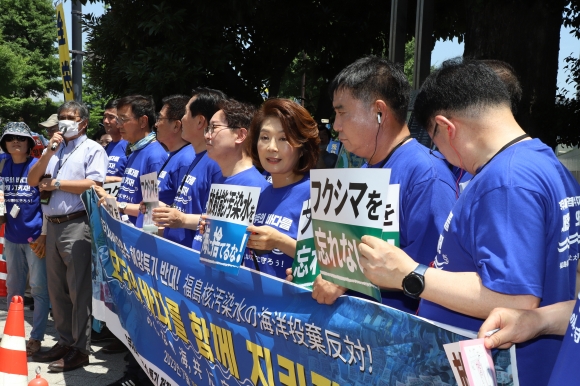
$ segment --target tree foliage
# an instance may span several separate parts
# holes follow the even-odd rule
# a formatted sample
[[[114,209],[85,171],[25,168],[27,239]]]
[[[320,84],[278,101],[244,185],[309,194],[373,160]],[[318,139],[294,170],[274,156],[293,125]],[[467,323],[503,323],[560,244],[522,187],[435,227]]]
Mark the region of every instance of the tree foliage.
[[[91,57],[90,77],[106,94],[125,95],[132,93],[152,94],[157,101],[168,94],[189,93],[194,86],[208,86],[220,89],[238,99],[260,104],[264,97],[280,96],[300,98],[302,75],[306,77],[305,105],[316,118],[328,118],[333,112],[326,92],[329,81],[346,65],[363,56],[371,54],[386,56],[388,51],[390,4],[382,0],[336,0],[332,2],[309,0],[282,1],[278,0],[233,0],[184,2],[176,0],[107,0],[108,11],[100,18],[88,16],[85,20]],[[563,22],[578,23],[578,0],[488,0],[437,0],[435,4],[433,40],[457,38],[465,43],[465,56],[505,60],[516,69],[525,91],[518,118],[526,130],[551,145],[555,145],[557,129],[548,123],[555,113],[557,60],[559,41],[559,29]],[[416,2],[410,1],[406,25],[408,43],[412,41],[415,25]]]
[[[0,72],[2,76],[0,80],[0,120],[4,122],[9,120],[16,121],[22,120],[34,129],[39,122],[45,119],[55,111],[56,106],[48,96],[52,92],[57,92],[60,87],[58,61],[55,55],[57,51],[54,45],[56,40],[55,17],[54,8],[50,0],[0,0],[0,62]]]

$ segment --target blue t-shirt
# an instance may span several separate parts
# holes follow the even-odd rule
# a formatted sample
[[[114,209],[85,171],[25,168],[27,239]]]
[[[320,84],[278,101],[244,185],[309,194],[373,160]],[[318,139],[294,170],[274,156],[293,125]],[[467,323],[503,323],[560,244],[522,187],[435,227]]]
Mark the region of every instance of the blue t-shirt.
[[[391,169],[390,185],[400,184],[399,212],[400,247],[412,258],[417,262],[429,266],[433,261],[439,236],[449,212],[455,203],[456,197],[454,176],[444,161],[429,154],[429,149],[413,139],[395,151],[383,167]],[[394,308],[415,314],[420,302],[407,296],[400,291],[382,291],[382,303]],[[362,168],[368,167],[365,163]],[[378,167],[380,163],[373,166]]]
[[[580,379],[580,366],[578,366],[578,360],[580,352],[580,295],[579,295],[572,312],[567,330],[564,336],[561,348],[557,358],[556,363],[552,371],[548,386],[576,385]]]
[[[188,166],[184,181],[179,181],[178,190],[183,183],[182,188],[177,193],[173,202],[173,206],[183,213],[192,214],[201,214],[205,212],[206,205],[208,200],[211,184],[221,179],[221,171],[217,163],[207,156],[207,152],[203,151],[192,157],[193,161]],[[188,247],[192,246],[193,241],[196,231],[184,228],[165,228],[163,236],[167,239]]]
[[[116,142],[110,142],[105,148],[108,157],[108,161],[107,176],[123,177],[125,169],[127,162],[126,149],[129,143],[125,140],[121,139],[120,141]]]
[[[254,225],[259,226],[269,226],[278,231],[294,239],[297,239],[299,221],[302,209],[302,203],[310,198],[310,179],[309,175],[305,175],[301,180],[293,184],[279,188],[274,188],[271,184],[261,193],[254,219]],[[286,278],[285,269],[291,268],[294,256],[288,256],[276,248],[270,252],[259,256],[255,256],[259,267],[259,271],[282,279]],[[248,249],[246,250],[244,265],[253,269],[256,269],[254,261]]]
[[[260,172],[253,166],[252,167],[229,177],[220,176],[215,183],[222,184],[226,184],[243,186],[260,187],[262,193],[270,184]],[[192,248],[195,252],[199,253],[201,246],[201,236],[198,232],[193,239]],[[205,207],[206,201],[204,204],[204,209]]]
[[[486,288],[499,293],[514,295],[532,295],[541,299],[540,307],[574,299],[577,262],[579,254],[578,239],[580,212],[580,187],[574,178],[555,156],[551,149],[536,139],[517,143],[500,153],[476,175],[462,193],[446,220],[438,245],[434,267],[453,272],[477,272]],[[545,336],[517,346],[517,360],[521,385],[546,385],[561,343],[561,337]],[[420,306],[419,315],[437,321],[475,331],[481,327],[482,320],[454,312],[424,299]]]
[[[153,172],[158,172],[168,156],[166,152],[159,142],[155,141],[145,146],[145,147],[134,152],[129,156],[126,167],[117,198],[117,202],[124,202],[138,204],[142,201],[142,195],[140,187],[140,176]],[[132,223],[135,224],[137,217],[133,216],[128,216]]]
[[[5,186],[5,199],[6,211],[5,216],[6,220],[5,233],[6,239],[13,243],[23,244],[28,243],[28,238],[35,240],[40,236],[42,228],[42,213],[38,188],[28,185],[27,178],[30,169],[38,160],[35,158],[29,157],[24,163],[18,164],[13,163],[12,157],[7,157],[2,172],[2,176]],[[20,209],[16,218],[12,217],[10,213],[13,209],[16,204]]]
[[[169,153],[169,157],[164,163],[160,169],[158,176],[159,201],[171,206],[177,194],[177,190],[186,174],[193,158],[195,157],[195,152],[192,146],[188,144],[177,150]],[[136,227],[141,228],[143,227],[143,214],[139,213],[137,217]]]

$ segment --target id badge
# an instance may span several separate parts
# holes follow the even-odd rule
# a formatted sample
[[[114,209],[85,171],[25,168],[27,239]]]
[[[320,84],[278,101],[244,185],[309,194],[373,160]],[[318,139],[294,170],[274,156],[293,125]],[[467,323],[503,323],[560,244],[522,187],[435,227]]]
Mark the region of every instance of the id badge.
[[[16,203],[12,208],[10,212],[10,215],[14,218],[16,218],[18,215],[20,211],[20,208]]]

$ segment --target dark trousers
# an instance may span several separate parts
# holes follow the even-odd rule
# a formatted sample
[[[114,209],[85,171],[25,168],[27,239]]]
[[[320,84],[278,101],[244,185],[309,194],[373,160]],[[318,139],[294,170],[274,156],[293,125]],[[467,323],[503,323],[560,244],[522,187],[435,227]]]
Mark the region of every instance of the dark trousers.
[[[92,305],[91,258],[91,237],[88,217],[84,216],[61,224],[48,223],[46,246],[46,261],[49,296],[52,304],[55,327],[60,336],[59,343],[63,345],[75,347],[85,354],[90,354],[90,340]]]

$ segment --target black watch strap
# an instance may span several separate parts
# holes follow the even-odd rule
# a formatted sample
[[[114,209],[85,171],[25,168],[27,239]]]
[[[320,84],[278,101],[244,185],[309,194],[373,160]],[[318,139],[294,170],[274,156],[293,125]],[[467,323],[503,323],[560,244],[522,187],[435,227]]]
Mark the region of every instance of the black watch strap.
[[[424,275],[428,267],[427,265],[419,264],[415,269],[404,278],[402,284],[403,290],[405,295],[415,299],[419,298],[424,289],[425,284],[424,279]]]

